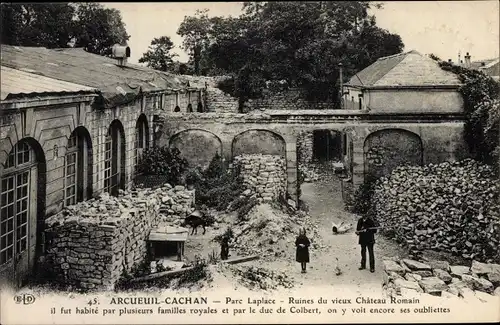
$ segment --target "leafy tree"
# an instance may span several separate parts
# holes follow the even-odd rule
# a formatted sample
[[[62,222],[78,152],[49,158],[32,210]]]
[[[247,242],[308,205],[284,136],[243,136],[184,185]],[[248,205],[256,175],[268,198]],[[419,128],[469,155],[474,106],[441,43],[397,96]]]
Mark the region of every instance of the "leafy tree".
[[[202,52],[208,41],[208,34],[210,26],[210,21],[207,14],[208,10],[197,10],[194,17],[189,16],[185,16],[183,21],[179,27],[177,34],[183,37],[183,46],[184,50],[188,51],[194,66],[195,74],[200,75],[200,64]]]
[[[111,47],[115,44],[125,45],[130,37],[127,33],[119,10],[115,9],[104,8],[101,4],[95,3],[82,3],[76,5],[75,31],[76,37],[76,47],[84,47],[86,51],[97,54],[103,55],[108,54]]]
[[[73,37],[74,23],[72,19],[75,13],[74,7],[67,3],[54,3],[38,4],[32,3],[28,4],[2,3],[0,8],[1,38],[1,42],[5,44],[29,46],[44,46],[49,48],[66,47],[68,42]]]
[[[24,46],[37,46],[51,48],[61,48],[68,47],[71,40],[75,40],[75,46],[84,48],[89,52],[103,55],[108,53],[111,46],[118,43],[124,45],[129,38],[127,34],[119,10],[104,8],[101,4],[93,3],[30,3],[26,4],[2,3],[0,20],[1,32],[1,42],[4,44]]]
[[[139,60],[140,63],[147,63],[147,66],[154,69],[164,71],[173,71],[174,67],[174,63],[173,58],[178,55],[174,53],[170,53],[174,46],[173,42],[171,40],[169,36],[163,36],[159,38],[155,38],[152,40],[147,52],[143,54],[143,55]]]

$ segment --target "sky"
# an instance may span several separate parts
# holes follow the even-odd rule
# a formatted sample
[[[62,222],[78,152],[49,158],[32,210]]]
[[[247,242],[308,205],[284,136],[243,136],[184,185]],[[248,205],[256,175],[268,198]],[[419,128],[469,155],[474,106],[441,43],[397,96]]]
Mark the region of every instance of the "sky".
[[[375,15],[378,26],[401,36],[405,47],[405,51],[416,50],[423,54],[428,54],[432,53],[444,60],[451,59],[456,62],[459,51],[463,59],[466,52],[470,53],[472,61],[498,57],[500,52],[499,17],[500,13],[499,2],[495,0],[455,1],[397,1],[383,2],[383,9],[374,9],[370,12]],[[194,15],[197,9],[209,9],[208,16],[238,16],[241,12],[242,2],[167,2],[145,3],[103,3],[104,6],[120,10],[127,31],[130,36],[129,45],[131,49],[131,55],[130,62],[137,63],[142,54],[146,52],[153,38],[168,35],[176,46],[173,51],[179,55],[177,59],[183,62],[187,62],[188,56],[181,48],[182,39],[176,32],[184,17]]]

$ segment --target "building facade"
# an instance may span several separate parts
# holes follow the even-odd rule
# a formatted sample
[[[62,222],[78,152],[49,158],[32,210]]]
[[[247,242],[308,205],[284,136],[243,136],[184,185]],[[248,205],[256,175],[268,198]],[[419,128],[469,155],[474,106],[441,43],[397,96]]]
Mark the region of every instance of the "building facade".
[[[2,45],[2,51],[0,149],[0,214],[0,276],[2,280],[21,287],[35,273],[38,258],[44,255],[44,220],[67,206],[86,200],[105,192],[115,195],[121,190],[130,189],[137,171],[138,162],[143,150],[153,145],[153,116],[160,110],[180,110],[187,111],[192,107],[204,109],[203,88],[193,88],[172,76],[141,67],[119,64],[115,60],[88,53],[80,49],[50,50],[42,48],[15,47]]]

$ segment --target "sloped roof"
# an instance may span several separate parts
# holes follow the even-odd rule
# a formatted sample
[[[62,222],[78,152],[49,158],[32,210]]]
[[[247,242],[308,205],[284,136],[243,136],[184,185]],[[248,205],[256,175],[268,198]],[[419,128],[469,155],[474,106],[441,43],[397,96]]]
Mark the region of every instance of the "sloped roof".
[[[0,100],[10,99],[21,96],[47,94],[59,94],[64,93],[68,94],[81,93],[95,93],[96,89],[94,88],[50,78],[31,73],[2,66],[0,72],[1,86],[0,91],[1,93]]]
[[[474,69],[479,69],[484,68],[493,64],[498,63],[499,59],[500,58],[493,58],[491,59],[487,59],[483,60],[473,61],[471,63],[471,68]]]
[[[451,72],[442,70],[437,63],[432,59],[423,55],[416,51],[407,52],[380,58],[374,63],[368,67],[354,75],[346,85],[362,87],[420,86],[459,85],[460,82],[457,76]]]
[[[128,63],[124,66],[119,66],[115,59],[89,53],[80,48],[50,49],[39,47],[21,47],[5,45],[1,45],[1,64],[4,66],[47,77],[98,89],[104,98],[106,107],[111,107],[133,100],[141,91],[146,92],[173,89],[182,89],[188,87],[187,82],[175,75]]]

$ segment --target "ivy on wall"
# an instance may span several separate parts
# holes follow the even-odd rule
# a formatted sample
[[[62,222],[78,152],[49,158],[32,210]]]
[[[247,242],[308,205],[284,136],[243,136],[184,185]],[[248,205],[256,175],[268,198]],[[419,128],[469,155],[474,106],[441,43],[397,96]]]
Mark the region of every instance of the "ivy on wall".
[[[463,97],[466,121],[465,130],[465,139],[474,158],[482,162],[493,165],[498,169],[498,163],[500,152],[499,140],[500,134],[500,102],[499,98],[500,92],[500,84],[489,76],[480,71],[466,68],[441,60],[437,57],[431,54],[430,57],[438,62],[440,67],[444,70],[455,73],[458,77],[462,84],[459,90]]]

